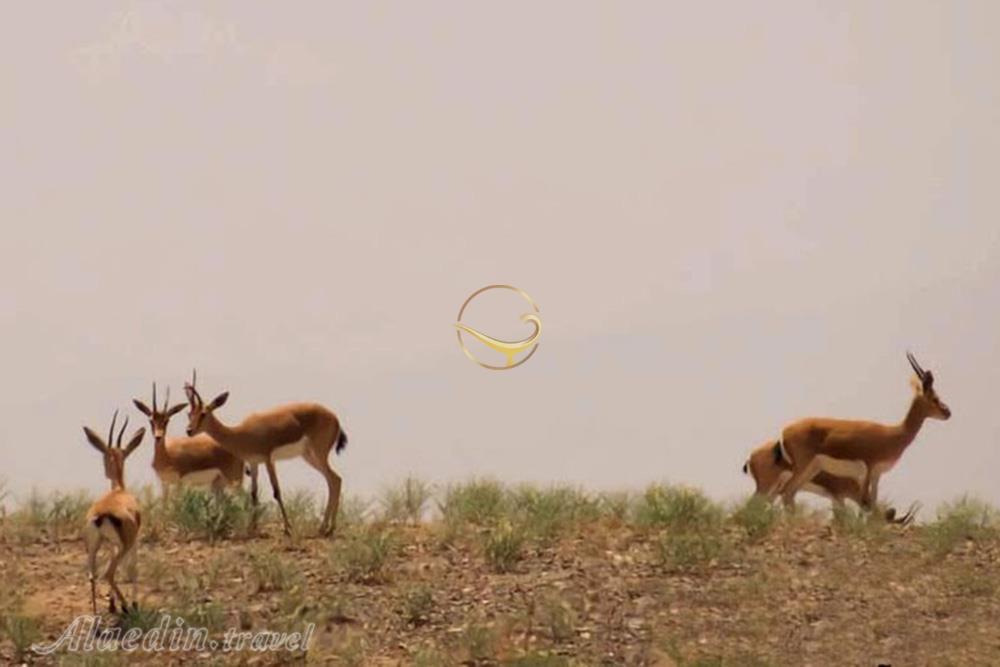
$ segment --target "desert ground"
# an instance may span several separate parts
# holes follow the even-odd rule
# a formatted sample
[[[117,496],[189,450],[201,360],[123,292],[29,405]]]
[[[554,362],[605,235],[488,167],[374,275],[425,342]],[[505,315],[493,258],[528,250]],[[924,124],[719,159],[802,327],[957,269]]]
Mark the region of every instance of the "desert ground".
[[[183,491],[164,502],[156,489],[142,489],[143,531],[136,588],[139,607],[124,614],[109,614],[105,585],[98,586],[102,629],[93,635],[115,650],[59,650],[48,656],[34,654],[31,645],[55,641],[75,617],[91,612],[80,524],[89,499],[83,493],[35,493],[16,502],[6,493],[0,535],[0,663],[49,665],[187,664],[500,665],[987,665],[1000,663],[1000,528],[997,511],[971,498],[923,511],[919,522],[904,528],[851,510],[799,509],[793,513],[755,501],[721,506],[694,489],[659,484],[635,493],[592,493],[569,487],[510,486],[486,479],[437,488],[412,478],[369,501],[345,498],[333,539],[316,538],[320,517],[318,498],[303,491],[285,497],[295,532],[286,538],[271,501],[254,511],[246,495]],[[214,640],[230,630],[296,632],[314,624],[309,649],[127,652],[112,640],[128,629],[149,633],[166,614],[207,630]],[[131,599],[133,587],[122,574],[123,589]]]

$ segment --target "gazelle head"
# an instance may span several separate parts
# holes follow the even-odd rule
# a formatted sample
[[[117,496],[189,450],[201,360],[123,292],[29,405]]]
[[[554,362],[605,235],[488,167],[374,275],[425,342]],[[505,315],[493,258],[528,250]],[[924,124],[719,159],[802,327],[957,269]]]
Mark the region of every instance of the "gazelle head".
[[[792,476],[792,472],[787,464],[783,464],[777,442],[770,440],[752,451],[742,468],[743,473],[752,477],[756,486],[755,495],[774,496]]]
[[[128,456],[132,454],[141,442],[145,434],[145,428],[139,428],[132,436],[127,446],[123,448],[122,441],[128,422],[127,416],[118,434],[116,443],[112,446],[118,410],[114,414],[106,441],[88,427],[84,427],[85,435],[90,444],[102,454],[103,458],[106,477],[114,484],[123,485],[124,475],[124,463]]]
[[[192,378],[192,382],[185,384],[185,390],[189,403],[189,421],[187,432],[188,436],[193,436],[204,431],[206,419],[211,416],[214,410],[224,405],[228,397],[228,392],[224,392],[216,397],[207,406],[203,401],[195,386],[196,382],[196,370]]]
[[[916,375],[912,383],[917,395],[915,400],[919,402],[924,414],[928,417],[943,420],[949,419],[951,415],[951,410],[939,397],[934,387],[934,377],[931,371],[923,369],[911,353],[907,351],[907,358]]]
[[[169,386],[167,387],[166,398],[162,406],[158,406],[156,384],[154,381],[152,392],[152,409],[143,402],[135,398],[133,402],[137,409],[149,418],[150,426],[155,440],[159,441],[165,438],[168,424],[171,417],[184,409],[186,403],[180,403],[171,407],[169,406],[170,396],[170,390]]]

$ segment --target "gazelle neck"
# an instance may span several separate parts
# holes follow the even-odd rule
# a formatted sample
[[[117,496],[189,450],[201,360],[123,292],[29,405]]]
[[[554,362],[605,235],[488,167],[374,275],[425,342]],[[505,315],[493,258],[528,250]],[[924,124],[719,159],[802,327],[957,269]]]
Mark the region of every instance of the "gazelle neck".
[[[158,465],[166,462],[169,458],[165,445],[166,439],[166,435],[164,432],[164,435],[159,437],[154,438],[154,455],[153,464],[154,468]]]
[[[927,417],[927,414],[919,395],[915,395],[904,419],[896,428],[898,434],[900,447],[904,448],[911,444],[919,432],[923,424]]]
[[[111,489],[113,491],[125,491],[124,471],[120,471],[115,473],[110,477]]]
[[[225,443],[233,436],[233,431],[230,427],[223,423],[215,416],[213,412],[208,412],[204,417],[202,430],[210,436],[217,442],[225,448]]]

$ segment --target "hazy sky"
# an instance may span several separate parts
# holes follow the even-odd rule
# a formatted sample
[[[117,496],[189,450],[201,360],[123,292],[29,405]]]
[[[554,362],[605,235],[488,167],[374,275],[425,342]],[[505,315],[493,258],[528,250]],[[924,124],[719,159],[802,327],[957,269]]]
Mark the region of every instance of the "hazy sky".
[[[719,498],[735,498],[753,486],[739,471],[748,450],[797,417],[820,415],[899,421],[910,399],[907,347],[934,371],[953,420],[929,423],[880,489],[890,501],[932,503],[968,492],[1000,503],[1000,365],[1000,164],[999,5],[994,2],[573,2],[537,3],[70,3],[23,2],[7,9],[0,31],[0,176],[2,180],[0,473],[15,490],[106,487],[98,455],[84,442],[82,424],[105,430],[112,411],[148,394],[151,380],[179,387],[196,364],[204,395],[231,390],[223,420],[291,400],[319,400],[339,414],[351,437],[347,454],[334,461],[349,493],[371,494],[410,473],[438,482],[473,476],[634,488],[659,480],[697,484]],[[539,304],[545,327],[539,352],[524,366],[502,374],[483,370],[461,355],[451,324],[468,293],[495,281],[522,286]],[[283,484],[326,490],[320,477],[302,461],[279,464]],[[150,438],[126,470],[129,483],[152,482]],[[530,329],[511,318],[492,335],[520,336]]]

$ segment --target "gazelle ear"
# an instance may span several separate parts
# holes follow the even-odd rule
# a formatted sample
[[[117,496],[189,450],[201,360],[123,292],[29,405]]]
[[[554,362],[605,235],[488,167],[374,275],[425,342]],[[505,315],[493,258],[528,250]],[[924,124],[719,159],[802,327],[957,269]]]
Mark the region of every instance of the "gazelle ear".
[[[103,454],[107,452],[107,445],[102,438],[89,428],[90,427],[83,427],[86,438],[93,447]]]
[[[207,409],[208,411],[212,411],[224,405],[228,398],[229,392],[224,392],[211,401]]]
[[[133,403],[139,411],[148,417],[152,417],[152,412],[148,406],[138,399],[134,399]]]
[[[919,394],[923,392],[923,386],[921,380],[915,375],[911,375],[910,384],[914,391]]]
[[[124,451],[124,458],[127,458],[141,443],[145,434],[145,427],[138,429],[129,442]]]
[[[171,417],[175,415],[187,407],[189,405],[185,403],[181,403],[176,405],[169,409],[167,413],[167,417]]]

